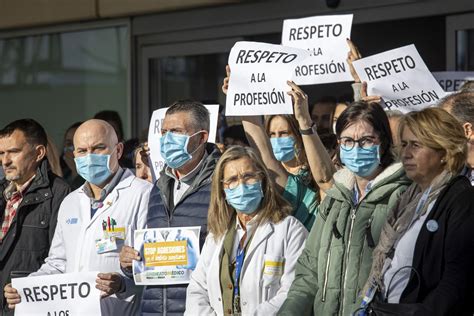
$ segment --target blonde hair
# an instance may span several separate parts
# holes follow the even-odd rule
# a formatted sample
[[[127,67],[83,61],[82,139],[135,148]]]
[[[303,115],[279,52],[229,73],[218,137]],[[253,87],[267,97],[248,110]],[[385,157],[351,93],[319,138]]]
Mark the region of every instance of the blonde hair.
[[[208,231],[213,234],[215,239],[220,238],[232,223],[236,213],[235,209],[227,204],[223,185],[222,181],[225,167],[228,163],[242,158],[247,157],[252,161],[256,169],[262,176],[262,184],[263,198],[260,207],[257,220],[257,225],[269,221],[273,223],[278,223],[286,217],[291,214],[292,209],[288,202],[277,192],[275,184],[271,179],[268,170],[259,156],[250,147],[232,146],[226,150],[217,163],[212,180],[212,186],[209,210],[208,215]]]
[[[465,164],[467,151],[467,140],[462,127],[458,121],[450,114],[441,108],[428,108],[415,112],[410,112],[401,118],[398,132],[401,139],[404,128],[409,128],[413,134],[417,137],[421,144],[436,151],[444,152],[446,156],[445,159],[446,162],[445,169],[455,174],[459,173]]]
[[[60,163],[60,156],[56,146],[55,146],[53,141],[52,140],[49,135],[47,135],[47,139],[46,154],[47,159],[52,172],[58,176],[63,178],[63,174]]]

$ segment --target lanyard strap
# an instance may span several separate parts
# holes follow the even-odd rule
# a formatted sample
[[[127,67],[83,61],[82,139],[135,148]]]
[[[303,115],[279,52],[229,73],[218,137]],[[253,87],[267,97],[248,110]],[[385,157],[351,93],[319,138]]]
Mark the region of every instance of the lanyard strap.
[[[239,241],[236,258],[235,277],[234,293],[234,297],[239,295],[239,290],[240,276],[244,259],[245,253],[244,248],[241,248],[241,244]]]

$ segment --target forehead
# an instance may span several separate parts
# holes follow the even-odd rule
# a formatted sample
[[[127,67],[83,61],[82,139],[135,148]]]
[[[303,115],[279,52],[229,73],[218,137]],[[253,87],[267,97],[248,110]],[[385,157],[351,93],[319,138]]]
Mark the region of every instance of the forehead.
[[[224,178],[225,178],[232,176],[240,174],[238,173],[249,172],[253,172],[257,171],[256,167],[252,160],[248,157],[243,157],[236,160],[233,160],[226,163],[224,167],[223,174]]]
[[[276,116],[272,118],[269,125],[269,129],[273,131],[274,130],[287,130],[289,129],[289,125],[287,121],[287,120],[280,116]]]
[[[401,139],[404,141],[418,141],[418,137],[415,135],[411,129],[405,126],[406,127],[403,127],[401,135]]]
[[[19,130],[15,130],[12,134],[7,136],[3,137],[0,138],[0,143],[4,146],[22,146],[27,143],[27,140],[24,133],[23,132]]]
[[[101,143],[105,144],[110,145],[111,142],[111,138],[109,134],[105,129],[98,126],[96,127],[93,126],[88,128],[79,128],[74,135],[74,146],[77,147],[89,146]]]
[[[187,112],[177,112],[175,113],[166,115],[163,122],[162,128],[167,130],[172,129],[182,129],[187,130],[191,125],[192,120],[191,118],[191,114]]]
[[[367,136],[375,136],[376,134],[374,129],[372,125],[366,121],[364,120],[359,120],[353,123],[352,123],[348,126],[342,131],[341,136],[350,137],[356,139],[360,137]]]

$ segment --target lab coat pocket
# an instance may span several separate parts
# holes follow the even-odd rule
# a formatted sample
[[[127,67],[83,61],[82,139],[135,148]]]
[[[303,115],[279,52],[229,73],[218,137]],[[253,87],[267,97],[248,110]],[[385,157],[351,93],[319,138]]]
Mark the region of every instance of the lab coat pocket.
[[[262,281],[263,297],[264,301],[267,301],[274,297],[280,287],[280,279],[283,274],[284,270],[284,257],[279,256],[265,255],[264,258],[264,266],[262,276]]]

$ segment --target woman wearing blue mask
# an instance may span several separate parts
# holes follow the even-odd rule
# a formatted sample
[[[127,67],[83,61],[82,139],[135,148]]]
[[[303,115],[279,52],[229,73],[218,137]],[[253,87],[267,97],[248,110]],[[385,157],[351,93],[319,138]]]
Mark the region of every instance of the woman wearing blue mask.
[[[204,244],[200,259],[192,275],[187,291],[186,310],[185,315],[272,315],[276,313],[286,297],[287,292],[294,278],[296,262],[308,233],[302,224],[290,215],[291,208],[278,192],[263,162],[255,152],[249,147],[234,146],[227,149],[218,162],[213,176],[210,207],[208,217],[208,226],[209,234]]]
[[[261,117],[257,116],[248,116],[242,117],[242,122],[250,144],[261,156],[265,164],[271,172],[276,184],[283,193],[284,198],[288,200],[292,207],[292,215],[302,222],[307,229],[311,230],[316,218],[319,202],[325,194],[324,192],[332,186],[332,179],[335,169],[330,157],[316,132],[316,127],[311,118],[308,107],[308,97],[297,85],[288,80],[289,90],[288,94],[293,98],[294,116],[288,115],[280,115],[270,116],[267,120],[266,129],[262,127]],[[231,71],[227,65],[227,76],[224,81],[222,89],[226,94]]]
[[[410,183],[400,163],[394,163],[394,157],[392,153],[392,138],[388,118],[379,103],[355,102],[342,113],[336,124],[336,134],[339,140],[339,158],[344,167],[334,175],[334,186],[326,192],[326,197],[321,203],[316,223],[309,236],[303,253],[298,261],[297,269],[298,273],[279,314],[284,315],[306,314],[323,315],[349,315],[359,307],[362,299],[359,295],[368,277],[372,261],[372,252],[379,239],[381,229],[388,212],[396,203],[399,197]]]

